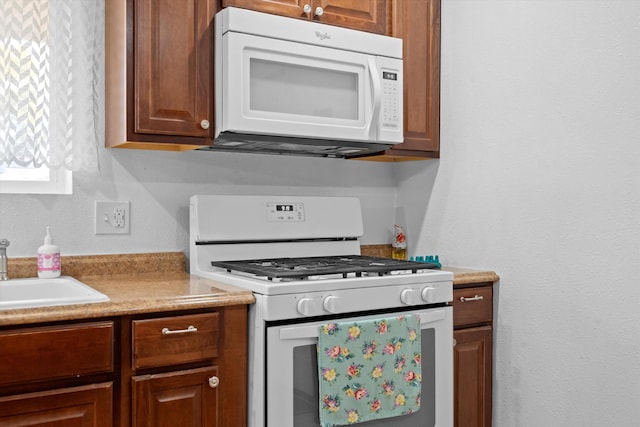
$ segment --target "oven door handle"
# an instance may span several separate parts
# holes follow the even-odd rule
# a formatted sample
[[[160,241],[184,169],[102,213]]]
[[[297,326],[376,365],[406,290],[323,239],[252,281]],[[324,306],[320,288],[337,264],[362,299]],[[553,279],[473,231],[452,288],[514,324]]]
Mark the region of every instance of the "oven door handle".
[[[280,329],[280,340],[289,340],[313,338],[317,338],[319,333],[319,325],[313,326],[294,326]],[[441,320],[445,318],[445,309],[432,309],[427,312],[419,313],[421,328],[424,329],[424,326],[437,321]]]

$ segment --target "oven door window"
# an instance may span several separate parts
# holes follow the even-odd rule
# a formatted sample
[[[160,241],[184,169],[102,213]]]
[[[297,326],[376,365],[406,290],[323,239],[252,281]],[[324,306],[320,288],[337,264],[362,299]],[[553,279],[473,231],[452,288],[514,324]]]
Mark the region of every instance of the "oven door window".
[[[223,50],[239,54],[228,55],[222,65],[225,80],[221,87],[223,98],[223,125],[224,130],[298,137],[316,137],[323,134],[327,139],[340,137],[352,140],[368,140],[373,113],[374,99],[369,56],[362,54],[235,33],[228,33],[223,40]]]
[[[317,361],[317,335],[311,336],[321,322],[315,322],[306,324],[269,327],[267,331],[266,413],[267,427],[316,427],[320,426],[319,415],[319,407]],[[452,420],[452,410],[452,325],[450,308],[430,310],[441,311],[445,317],[441,320],[422,325],[422,376],[421,409],[413,414],[358,423],[364,427],[433,427],[441,424],[443,420]]]

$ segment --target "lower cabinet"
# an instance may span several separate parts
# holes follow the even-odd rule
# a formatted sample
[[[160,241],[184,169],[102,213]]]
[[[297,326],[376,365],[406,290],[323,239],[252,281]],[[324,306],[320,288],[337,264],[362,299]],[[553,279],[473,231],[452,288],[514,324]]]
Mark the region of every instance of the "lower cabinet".
[[[65,426],[72,425],[98,427],[112,426],[113,415],[114,343],[115,323],[109,320],[63,325],[46,325],[27,327],[4,328],[0,330],[0,426]]]
[[[120,426],[145,427],[172,427],[176,426],[211,427],[237,427],[246,425],[247,353],[247,309],[245,305],[223,307],[213,310],[175,314],[163,313],[124,318],[122,322],[121,341],[132,345],[123,346],[121,372],[122,385],[119,412]]]
[[[211,427],[218,426],[217,407],[217,386],[219,382],[217,367],[202,368],[172,372],[161,374],[136,376],[132,378],[133,397],[132,402],[132,425],[136,427],[161,427],[192,426]]]
[[[42,426],[125,427],[241,427],[247,424],[246,406],[247,394],[247,305],[236,305],[199,310],[153,313],[102,320],[22,326],[0,327],[0,427]]]
[[[113,425],[112,409],[113,384],[105,383],[15,395],[0,398],[0,426],[80,426],[109,427]]]
[[[492,422],[492,322],[493,316],[492,283],[483,283],[464,288],[454,288],[454,338],[455,342],[454,353],[454,427],[490,427]]]

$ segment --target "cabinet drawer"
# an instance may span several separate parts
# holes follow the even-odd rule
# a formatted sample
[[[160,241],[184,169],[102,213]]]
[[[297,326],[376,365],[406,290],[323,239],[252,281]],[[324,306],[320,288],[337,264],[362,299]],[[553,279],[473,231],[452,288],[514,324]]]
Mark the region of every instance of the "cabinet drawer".
[[[219,323],[219,313],[207,313],[202,314],[169,317],[141,320],[132,321],[133,358],[132,363],[134,369],[139,369],[188,363],[218,357]]]
[[[85,376],[90,374],[107,373],[113,371],[114,322],[106,321],[90,323],[59,326],[41,327],[0,331],[0,386],[17,383]]]
[[[491,323],[493,318],[492,308],[493,304],[492,299],[492,286],[475,287],[460,289],[454,289],[453,296],[453,309],[454,327],[476,324]]]
[[[113,384],[110,382],[97,384],[16,395],[0,398],[0,426],[77,426],[110,427],[114,425],[112,411],[113,403]]]

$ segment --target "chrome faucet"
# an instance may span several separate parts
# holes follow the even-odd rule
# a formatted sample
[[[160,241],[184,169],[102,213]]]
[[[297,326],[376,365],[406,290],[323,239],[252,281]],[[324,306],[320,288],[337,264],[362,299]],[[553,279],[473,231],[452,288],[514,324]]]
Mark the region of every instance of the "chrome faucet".
[[[6,249],[10,243],[7,239],[2,238],[0,241],[0,280],[9,280],[8,274],[7,257],[6,253]]]

